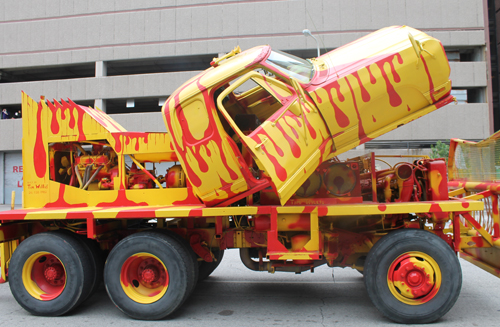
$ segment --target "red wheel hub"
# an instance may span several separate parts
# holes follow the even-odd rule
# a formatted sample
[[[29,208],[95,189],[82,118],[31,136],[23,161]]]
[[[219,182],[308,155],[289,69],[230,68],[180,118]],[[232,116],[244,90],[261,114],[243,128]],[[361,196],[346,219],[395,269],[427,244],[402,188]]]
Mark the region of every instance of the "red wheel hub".
[[[388,270],[388,286],[394,296],[402,302],[412,305],[416,305],[427,302],[433,298],[437,293],[441,284],[441,275],[439,267],[433,258],[423,252],[408,252],[395,259]]]
[[[139,278],[141,284],[149,288],[155,288],[160,285],[164,285],[167,278],[165,270],[162,265],[157,259],[149,258],[142,261],[139,265],[137,269],[137,275]]]
[[[143,281],[147,283],[151,283],[155,281],[156,280],[158,275],[158,271],[156,267],[152,266],[153,267],[148,267],[142,271],[142,272],[141,276]]]
[[[169,275],[167,269],[161,261],[155,256],[149,253],[141,252],[130,256],[123,264],[120,273],[121,284],[124,292],[130,299],[138,303],[147,304],[153,303],[159,300],[167,291],[169,283]]]
[[[397,271],[402,279],[397,278],[401,281],[409,288],[412,294],[416,297],[424,296],[429,293],[433,289],[434,284],[430,277],[430,274],[426,271],[424,267],[419,267],[416,263],[412,262],[410,258],[405,258],[407,259],[402,260],[400,267]]]
[[[65,281],[65,274],[64,269],[61,264],[59,260],[53,256],[46,259],[43,266],[43,274],[45,278],[46,282],[53,286],[59,286],[64,285]]]
[[[23,283],[30,295],[40,300],[51,300],[59,296],[64,290],[66,282],[66,272],[62,263],[55,255],[45,252],[39,252],[32,255],[26,262],[23,268]]]
[[[61,266],[59,265],[53,265],[55,266],[50,266],[45,268],[44,275],[47,281],[48,281],[52,284],[53,283],[57,280],[61,278],[64,272]]]
[[[407,281],[409,285],[414,287],[419,285],[422,283],[423,279],[423,278],[422,274],[418,274],[420,273],[413,271],[407,275]]]

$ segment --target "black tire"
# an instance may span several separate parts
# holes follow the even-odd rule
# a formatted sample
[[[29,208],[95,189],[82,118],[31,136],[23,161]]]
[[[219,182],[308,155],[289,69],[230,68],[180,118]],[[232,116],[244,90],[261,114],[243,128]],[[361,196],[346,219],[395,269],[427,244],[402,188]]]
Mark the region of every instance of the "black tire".
[[[32,314],[46,316],[57,316],[62,315],[76,308],[89,295],[92,278],[92,265],[86,251],[80,242],[67,233],[51,232],[43,232],[29,237],[21,243],[12,256],[9,271],[9,281],[12,294],[18,303],[26,310]],[[47,290],[47,283],[46,274],[47,269],[60,270],[51,281],[53,283],[60,282],[60,285],[51,290]],[[65,275],[65,282],[59,277]],[[45,292],[41,292],[41,288],[45,288]],[[23,280],[23,270],[26,276]],[[39,278],[33,278],[35,273]]]
[[[460,293],[462,281],[461,267],[457,257],[448,244],[437,236],[427,231],[412,229],[392,232],[377,242],[369,253],[364,266],[364,278],[367,291],[373,303],[381,313],[393,321],[406,324],[417,323],[428,323],[436,321],[448,312],[454,305]],[[433,279],[429,281],[430,276],[434,270]],[[423,268],[423,264],[433,269]],[[399,276],[406,276],[398,281]],[[421,274],[417,267],[425,273]],[[424,295],[415,296],[419,292]],[[441,280],[439,285],[437,276]],[[416,298],[407,298],[411,296]]]
[[[89,239],[84,235],[77,234],[64,229],[60,229],[52,233],[62,233],[72,237],[81,244],[90,260],[91,267],[90,274],[90,283],[89,289],[85,290],[86,296],[81,298],[77,306],[82,303],[93,295],[101,284],[103,280],[104,262],[104,258],[101,250],[98,245],[96,241]]]
[[[215,250],[211,251],[213,252],[215,259],[214,261],[210,262],[203,261],[199,261],[198,265],[199,265],[198,269],[199,273],[198,282],[202,281],[209,277],[212,273],[219,265],[224,255],[224,250]]]
[[[188,249],[173,236],[158,232],[151,231],[134,234],[124,239],[117,244],[110,253],[107,259],[104,272],[104,280],[107,292],[114,304],[123,312],[134,319],[151,320],[156,320],[164,318],[178,309],[187,298],[193,289],[197,276],[197,270],[192,259],[192,255]],[[154,276],[150,282],[144,280],[144,275],[134,275],[136,271],[140,271],[140,266],[143,273],[148,269],[156,272],[146,276]]]
[[[103,281],[104,265],[104,257],[102,251],[98,245],[97,241],[90,239],[85,236],[80,236],[86,248],[86,250],[91,259],[93,267],[94,276],[93,281],[90,292],[87,298],[91,297],[97,290]]]
[[[144,233],[159,233],[165,235],[174,239],[183,246],[189,255],[188,257],[191,261],[192,266],[194,270],[194,273],[190,282],[190,288],[186,295],[186,299],[192,294],[195,288],[196,284],[199,279],[199,270],[194,267],[198,267],[198,257],[193,250],[190,245],[188,241],[183,238],[178,234],[169,230],[163,229],[156,230],[151,230]]]

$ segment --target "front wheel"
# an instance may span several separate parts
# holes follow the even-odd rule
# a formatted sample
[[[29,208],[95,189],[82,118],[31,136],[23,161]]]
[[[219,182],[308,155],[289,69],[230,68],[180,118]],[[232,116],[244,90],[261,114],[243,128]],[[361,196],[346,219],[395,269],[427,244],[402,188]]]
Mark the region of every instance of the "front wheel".
[[[428,323],[438,320],[452,308],[460,293],[462,280],[461,269],[458,259],[447,243],[437,236],[429,232],[421,230],[399,230],[389,234],[376,243],[367,256],[364,271],[366,289],[374,305],[388,318],[399,323]]]
[[[124,313],[135,319],[152,320],[162,319],[175,311],[188,297],[197,279],[197,268],[191,254],[185,246],[177,241],[175,237],[155,232],[143,232],[129,236],[118,243],[110,253],[106,262],[104,274],[104,280],[107,292],[114,304]]]

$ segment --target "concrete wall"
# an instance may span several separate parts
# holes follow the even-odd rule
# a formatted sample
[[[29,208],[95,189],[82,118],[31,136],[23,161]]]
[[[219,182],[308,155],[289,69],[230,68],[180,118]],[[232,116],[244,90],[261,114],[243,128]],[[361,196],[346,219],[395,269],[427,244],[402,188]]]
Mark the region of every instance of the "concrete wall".
[[[22,150],[22,119],[10,119],[8,120],[0,120],[0,151],[7,151]]]
[[[84,100],[144,97],[153,96],[164,97],[169,95],[187,80],[199,72],[182,72],[115,76],[34,82],[4,83],[0,84],[0,104],[8,105],[20,103],[22,90],[33,98],[38,99],[42,94],[48,99],[70,98],[75,101]],[[487,87],[485,62],[450,62],[452,87]]]
[[[458,104],[456,105],[452,103],[429,114],[418,119],[417,121],[411,122],[376,139],[388,141],[392,140],[396,141],[405,140],[446,140],[452,138],[459,138],[468,140],[483,139],[489,136],[489,125],[488,114],[489,110],[488,105],[484,103],[470,104]]]
[[[20,103],[21,97],[21,90],[34,99],[39,99],[42,94],[48,99],[70,98],[74,101],[84,100],[143,97],[153,96],[164,97],[168,96],[187,80],[199,72],[176,72],[174,73],[164,73],[132,75],[88,78],[44,81],[12,83],[4,83],[0,84],[0,104],[15,104]]]
[[[412,1],[390,0],[359,0],[343,1],[339,0],[253,1],[179,1],[176,6],[174,1],[146,0],[141,1],[103,0],[80,1],[76,0],[55,1],[51,0],[5,0],[0,3],[0,44],[9,46],[0,46],[0,66],[5,68],[44,65],[51,65],[161,56],[184,55],[196,53],[217,53],[231,50],[238,43],[243,49],[260,44],[269,44],[280,49],[316,48],[315,41],[300,34],[305,27],[322,36],[326,47],[337,47],[353,40],[373,30],[392,25],[406,25],[430,31],[442,40],[445,46],[480,45],[484,44],[482,0],[432,0]]]

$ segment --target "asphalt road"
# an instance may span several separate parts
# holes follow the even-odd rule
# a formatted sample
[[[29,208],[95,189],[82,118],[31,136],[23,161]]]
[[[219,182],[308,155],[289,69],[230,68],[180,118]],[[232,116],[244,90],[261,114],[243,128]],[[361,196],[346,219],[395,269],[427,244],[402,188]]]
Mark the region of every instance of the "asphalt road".
[[[196,326],[210,327],[217,326],[376,326],[397,325],[382,316],[371,303],[365,290],[362,276],[355,270],[335,268],[333,279],[332,269],[325,267],[316,268],[315,273],[306,272],[300,275],[285,273],[270,274],[266,272],[253,272],[244,267],[240,261],[237,249],[226,252],[220,267],[207,280],[199,284],[191,297],[174,316],[163,321],[142,321],[132,320],[118,310],[109,299],[103,287],[75,311],[66,316],[52,318],[32,316],[19,306],[11,295],[8,283],[0,285],[0,326],[69,326],[73,327],[82,326]],[[461,295],[451,311],[432,326],[500,326],[500,280],[461,259],[464,280]]]

